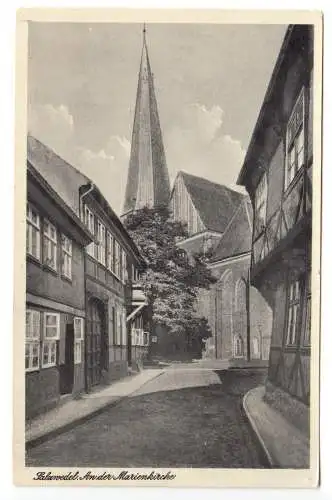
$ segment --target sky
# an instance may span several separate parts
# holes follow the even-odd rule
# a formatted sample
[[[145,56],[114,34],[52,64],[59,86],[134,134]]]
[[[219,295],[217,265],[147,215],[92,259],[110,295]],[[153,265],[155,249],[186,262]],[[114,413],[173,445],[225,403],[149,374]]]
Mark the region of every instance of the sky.
[[[147,24],[147,41],[170,179],[172,184],[178,171],[182,170],[237,189],[236,182],[287,27],[283,25],[161,24]],[[114,210],[120,215],[123,203],[129,160],[139,66],[142,47],[142,25],[118,23],[41,23],[29,22],[28,85],[28,131],[93,180],[101,190]]]

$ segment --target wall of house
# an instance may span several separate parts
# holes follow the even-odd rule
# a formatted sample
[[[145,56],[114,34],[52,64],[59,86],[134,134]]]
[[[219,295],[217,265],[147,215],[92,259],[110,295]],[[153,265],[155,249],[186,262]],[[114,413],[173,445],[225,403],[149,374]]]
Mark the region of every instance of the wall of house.
[[[26,409],[26,414],[27,418],[32,418],[41,413],[55,406],[59,401],[62,393],[63,379],[66,375],[65,371],[66,369],[66,338],[68,325],[73,327],[74,315],[65,312],[61,312],[57,309],[43,308],[32,302],[27,302],[27,308],[39,311],[41,315],[45,312],[58,313],[60,318],[60,336],[56,346],[56,365],[51,367],[42,368],[42,351],[43,339],[42,335],[39,343],[40,353],[39,367],[33,371],[26,372],[25,377]],[[70,393],[75,396],[85,390],[84,339],[81,342],[81,358],[80,362],[74,362],[73,367],[73,381],[72,388]],[[43,325],[41,322],[41,332]]]
[[[27,255],[26,272],[26,291],[38,296],[57,301],[76,308],[83,309],[85,305],[84,302],[84,258],[83,249],[77,245],[73,240],[72,243],[72,280],[62,277],[59,267],[57,271],[48,268],[41,262],[36,261],[31,257]],[[60,248],[61,244],[59,240],[58,247]],[[60,262],[60,253],[57,261]]]
[[[292,345],[286,345],[286,339],[288,323],[288,281],[290,276],[303,273],[308,276],[308,264],[310,253],[306,248],[311,239],[311,213],[313,117],[313,81],[312,74],[313,54],[312,50],[313,34],[309,26],[296,26],[293,30],[291,43],[285,51],[283,61],[275,78],[273,90],[265,109],[262,123],[251,152],[248,178],[246,180],[246,187],[254,201],[256,187],[264,170],[267,176],[267,200],[266,221],[264,229],[259,229],[254,217],[253,253],[254,257],[252,275],[256,287],[262,292],[269,302],[273,311],[272,336],[269,363],[269,382],[304,403],[309,402],[310,347],[302,344],[305,312],[305,298],[301,297],[299,318],[297,326],[297,342]],[[297,173],[289,186],[285,186],[285,176],[287,137],[287,127],[296,102],[303,88],[304,90],[304,109],[303,116],[304,138],[304,164]],[[267,249],[262,254],[262,248]],[[261,168],[256,168],[259,163]]]

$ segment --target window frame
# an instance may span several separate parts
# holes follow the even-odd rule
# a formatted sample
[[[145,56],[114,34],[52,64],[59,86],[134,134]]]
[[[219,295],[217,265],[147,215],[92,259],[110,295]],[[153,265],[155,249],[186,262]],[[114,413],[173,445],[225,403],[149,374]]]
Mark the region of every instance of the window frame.
[[[106,261],[107,269],[110,271],[114,274],[115,266],[115,245],[114,243],[115,239],[113,235],[113,234],[108,231],[107,232],[107,263]]]
[[[44,217],[43,222],[43,264],[53,271],[57,272],[58,266],[58,234],[56,226],[48,219]],[[49,254],[48,249],[54,250],[54,265],[51,264],[49,260],[50,260],[49,256],[46,257],[46,253]],[[53,228],[55,235],[53,238],[50,233]],[[47,262],[46,260],[47,257]]]
[[[70,280],[72,280],[72,270],[73,244],[71,239],[66,236],[67,235],[62,234],[61,237],[61,250],[62,254],[61,271],[62,276]],[[65,263],[67,258],[69,263],[70,263],[69,268],[69,274],[67,271]],[[65,243],[70,243],[69,249],[66,248]]]
[[[104,266],[106,266],[106,228],[104,223],[98,218],[96,218],[97,224],[97,237],[96,254],[96,258],[98,262]]]
[[[233,348],[233,357],[237,359],[244,358],[245,354],[244,346],[244,342],[242,336],[238,334],[235,334],[233,338],[234,347]],[[237,349],[237,341],[240,341],[241,345],[241,354],[238,354]]]
[[[286,324],[286,330],[285,343],[286,347],[293,347],[297,346],[298,340],[298,336],[299,326],[301,323],[301,316],[302,282],[301,277],[294,278],[289,281],[287,289],[287,295]],[[294,322],[294,311],[296,311],[296,316]]]
[[[266,225],[267,211],[268,188],[267,179],[267,174],[265,171],[260,178],[259,182],[257,184],[255,192],[255,226],[259,234],[263,231]],[[260,227],[257,226],[258,220],[260,221]],[[263,211],[263,217],[261,215]]]
[[[26,253],[33,258],[41,262],[41,217],[38,211],[32,206],[30,202],[27,202],[26,215],[26,228],[27,232],[26,243]],[[36,233],[36,238],[37,242],[36,243],[37,255],[32,254],[32,233],[34,230]],[[34,212],[37,218],[37,222],[32,221],[32,212]]]
[[[93,212],[86,203],[85,205],[84,203],[83,210],[84,223],[92,235],[95,237],[95,216]],[[95,258],[95,242],[93,241],[86,246],[86,251],[89,256],[93,258]]]
[[[84,343],[80,340],[74,340],[74,365],[81,364],[82,362],[83,344]]]
[[[59,340],[60,338],[60,313],[57,313],[46,311],[45,310],[43,318],[44,322],[43,329],[43,341]],[[47,336],[46,332],[48,327],[52,327],[52,328],[56,327],[56,335],[52,337]],[[47,325],[47,316],[50,316],[56,318],[56,325]]]
[[[303,332],[303,339],[302,343],[304,347],[311,347],[311,316],[312,312],[311,281],[311,268],[308,273],[306,286],[305,305],[305,318]]]
[[[41,358],[42,368],[47,368],[52,367],[57,365],[57,341],[53,339],[46,339],[44,338],[42,343],[41,350]],[[49,349],[48,352],[48,357],[47,362],[44,362],[44,350],[47,345]],[[54,361],[51,360],[52,353],[52,349],[50,349],[54,347]]]
[[[84,318],[82,317],[75,316],[73,321],[74,327],[74,340],[77,341],[83,341],[84,339]],[[78,323],[80,324],[79,329],[79,336],[77,335],[78,331],[78,327],[77,329],[76,326]]]
[[[304,165],[305,161],[306,149],[305,124],[305,114],[306,96],[305,87],[303,86],[300,91],[294,105],[289,119],[287,123],[286,132],[286,154],[285,163],[284,186],[285,193],[292,184],[298,173]],[[301,120],[294,127],[295,131],[291,135],[292,128],[299,112],[300,110]],[[302,147],[298,150],[299,137],[303,137]],[[294,150],[294,162],[290,164],[291,155]],[[299,158],[301,154],[302,160],[301,164],[299,164]],[[292,170],[294,165],[294,170],[293,174],[289,174]],[[302,106],[301,110],[297,109]]]
[[[29,372],[38,371],[40,368],[41,356],[40,358],[41,349],[40,351],[41,331],[41,314],[38,310],[30,308],[26,308],[26,316],[25,339],[25,363],[26,361],[26,349],[29,345],[29,365],[27,368],[25,365],[25,372]],[[38,327],[38,333],[34,336],[27,336],[27,330],[28,332],[27,323],[27,314],[28,312],[31,316],[33,319],[33,315],[37,315],[38,319],[37,321]],[[34,357],[33,354],[33,348],[37,346],[37,357],[38,361],[36,366],[32,366],[32,361]],[[33,327],[34,322],[32,318],[31,323]]]

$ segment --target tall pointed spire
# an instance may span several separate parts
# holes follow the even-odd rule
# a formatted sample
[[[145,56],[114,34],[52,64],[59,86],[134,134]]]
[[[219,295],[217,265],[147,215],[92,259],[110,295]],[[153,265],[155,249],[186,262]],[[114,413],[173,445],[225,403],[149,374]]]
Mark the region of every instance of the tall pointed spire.
[[[143,44],[138,81],[136,104],[132,136],[131,152],[127,182],[123,211],[124,215],[131,211],[147,206],[152,207],[167,205],[169,200],[170,192],[170,185],[160,124],[155,93],[146,40],[146,27],[144,23],[143,32]]]

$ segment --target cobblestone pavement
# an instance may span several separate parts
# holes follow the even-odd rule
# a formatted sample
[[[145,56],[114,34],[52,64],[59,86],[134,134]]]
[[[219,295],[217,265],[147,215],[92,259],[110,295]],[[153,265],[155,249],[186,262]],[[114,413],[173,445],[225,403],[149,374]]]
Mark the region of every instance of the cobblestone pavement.
[[[49,441],[29,450],[26,461],[28,466],[136,467],[192,467],[261,468],[267,466],[242,410],[242,396],[250,389],[262,383],[264,376],[263,371],[231,370],[217,373],[210,370],[190,369],[174,370],[170,368],[165,373],[148,383],[132,395],[85,423]]]

